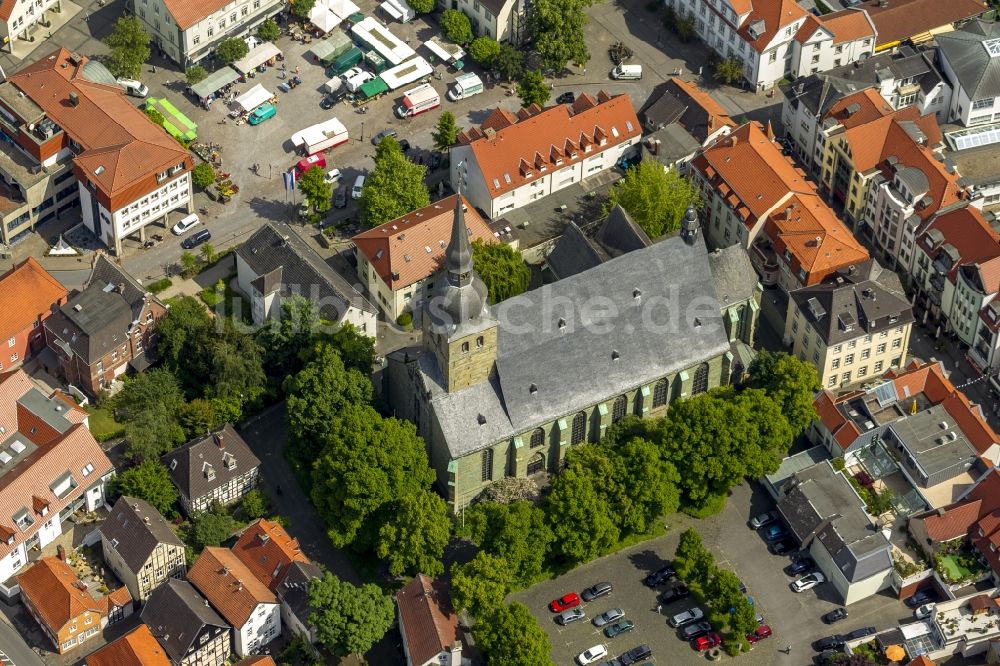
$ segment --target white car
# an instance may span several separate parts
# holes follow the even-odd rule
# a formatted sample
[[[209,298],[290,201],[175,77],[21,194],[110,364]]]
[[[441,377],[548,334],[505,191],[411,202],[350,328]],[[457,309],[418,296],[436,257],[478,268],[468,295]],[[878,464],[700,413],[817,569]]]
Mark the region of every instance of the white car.
[[[184,234],[195,226],[199,224],[200,220],[196,214],[191,214],[185,217],[172,227],[172,233],[179,236]]]
[[[353,67],[341,74],[341,79],[346,82],[348,80],[359,75],[365,71],[359,67]]]
[[[334,184],[338,183],[341,179],[342,175],[340,169],[335,168],[328,171],[325,176],[324,181],[328,184]]]
[[[681,612],[673,616],[669,619],[669,623],[671,626],[676,628],[704,618],[704,613],[700,607],[694,607]]]
[[[593,663],[607,656],[608,652],[607,646],[600,644],[592,647],[579,654],[576,659],[578,664],[585,666]]]
[[[914,615],[916,619],[921,620],[929,618],[933,616],[935,611],[936,605],[935,603],[929,603],[921,606],[914,610]]]
[[[802,577],[792,583],[792,589],[796,592],[802,592],[810,589],[826,581],[822,573],[817,572],[813,572]]]
[[[359,175],[356,179],[351,192],[351,198],[356,200],[360,199],[365,183],[366,179],[366,175]]]

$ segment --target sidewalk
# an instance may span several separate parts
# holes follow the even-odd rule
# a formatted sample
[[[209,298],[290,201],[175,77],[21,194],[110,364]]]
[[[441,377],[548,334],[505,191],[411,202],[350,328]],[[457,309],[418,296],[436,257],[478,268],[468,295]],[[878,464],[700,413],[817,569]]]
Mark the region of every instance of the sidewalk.
[[[189,296],[197,298],[201,291],[214,285],[221,279],[225,279],[236,271],[235,260],[235,255],[230,253],[214,265],[204,270],[192,278],[185,279],[178,276],[171,277],[172,285],[158,294],[160,300],[181,296]]]

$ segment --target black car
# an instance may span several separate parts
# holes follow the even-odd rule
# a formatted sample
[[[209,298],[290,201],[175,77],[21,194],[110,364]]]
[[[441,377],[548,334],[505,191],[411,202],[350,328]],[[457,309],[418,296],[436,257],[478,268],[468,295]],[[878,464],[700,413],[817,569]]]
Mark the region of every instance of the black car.
[[[846,640],[846,637],[842,635],[838,634],[819,639],[813,643],[813,646],[816,651],[821,652],[828,650],[838,650],[842,647]]]
[[[372,144],[376,146],[385,138],[390,136],[396,139],[397,135],[397,130],[389,128],[391,129],[386,129],[374,135],[371,140]]]
[[[685,626],[680,629],[678,633],[682,640],[689,641],[712,632],[712,625],[706,621],[700,621]]]
[[[206,229],[202,229],[202,230],[184,239],[181,244],[182,248],[189,250],[194,248],[211,239],[211,233]]]
[[[783,539],[769,544],[769,549],[772,554],[779,555],[788,554],[794,552],[797,547],[796,543],[790,539]]]
[[[848,617],[848,611],[844,608],[838,608],[823,615],[823,621],[828,624],[832,624]]]
[[[346,88],[342,88],[324,96],[321,101],[320,104],[321,109],[327,110],[331,109],[345,97],[346,93]]]
[[[340,209],[345,208],[347,204],[348,198],[347,186],[344,186],[337,189],[334,200],[334,207]]]
[[[410,143],[405,139],[400,139],[398,142],[402,152],[406,153],[410,151],[411,147]]]
[[[797,576],[813,570],[815,567],[815,563],[811,558],[803,557],[804,558],[797,559],[785,568],[786,573],[791,576]]]
[[[847,634],[847,639],[850,640],[858,639],[874,635],[878,632],[874,626],[864,627],[856,629]]]
[[[572,104],[575,100],[575,94],[572,92],[565,92],[560,95],[556,98],[556,103],[561,104]]]
[[[677,576],[676,570],[671,565],[667,565],[651,573],[644,579],[643,584],[649,587],[655,587],[663,584],[673,578]]]
[[[926,588],[918,591],[913,595],[905,600],[905,604],[911,608],[916,608],[927,603],[939,601],[940,596],[936,590],[932,588]]]
[[[663,592],[659,597],[660,604],[668,604],[678,600],[683,599],[689,596],[690,592],[687,586],[683,583],[679,583]]]
[[[842,651],[832,650],[825,650],[821,654],[813,656],[813,663],[819,666],[826,666],[835,663],[834,658],[846,656]]]
[[[612,584],[609,582],[600,582],[586,589],[581,593],[581,597],[585,602],[589,602],[595,599],[608,595],[612,592]]]
[[[442,154],[438,151],[433,151],[430,155],[428,161],[428,169],[431,171],[437,170],[441,166],[442,160]]]
[[[627,666],[644,661],[652,656],[652,649],[647,645],[643,644],[629,650],[618,657],[618,661],[624,666]]]

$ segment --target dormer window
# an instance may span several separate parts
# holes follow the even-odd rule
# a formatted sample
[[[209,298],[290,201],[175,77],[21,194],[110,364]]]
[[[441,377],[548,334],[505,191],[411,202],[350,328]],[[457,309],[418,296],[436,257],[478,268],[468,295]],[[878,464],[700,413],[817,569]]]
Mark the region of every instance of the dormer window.
[[[211,464],[206,462],[203,466],[203,473],[206,479],[212,482],[216,477],[214,468]]]

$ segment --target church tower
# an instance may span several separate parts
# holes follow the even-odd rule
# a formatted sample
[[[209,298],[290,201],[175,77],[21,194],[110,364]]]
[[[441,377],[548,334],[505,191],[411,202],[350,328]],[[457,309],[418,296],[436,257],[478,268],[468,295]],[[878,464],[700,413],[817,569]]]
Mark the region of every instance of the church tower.
[[[434,291],[425,301],[422,326],[425,346],[435,354],[446,389],[453,392],[487,380],[494,367],[497,351],[497,320],[488,307],[487,288],[475,271],[469,234],[464,218],[465,202],[460,184],[455,199],[454,218],[443,271],[435,281]]]

